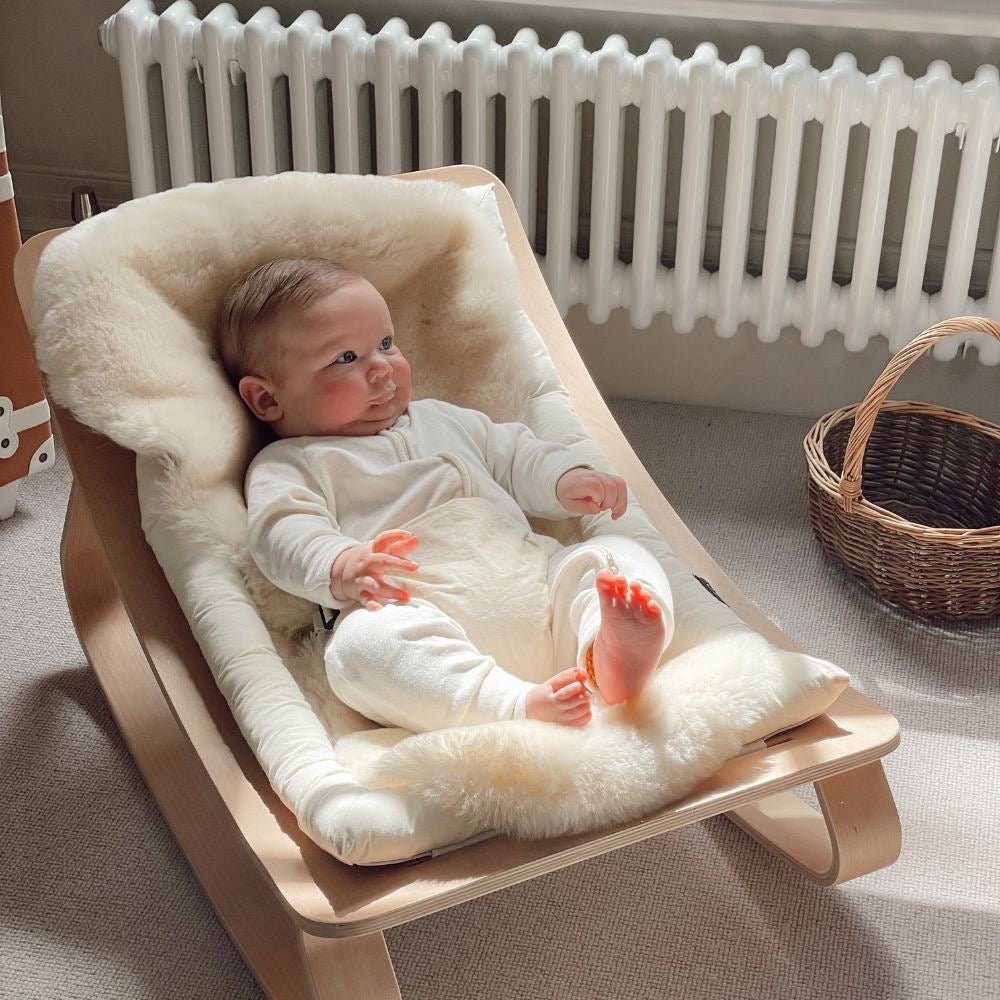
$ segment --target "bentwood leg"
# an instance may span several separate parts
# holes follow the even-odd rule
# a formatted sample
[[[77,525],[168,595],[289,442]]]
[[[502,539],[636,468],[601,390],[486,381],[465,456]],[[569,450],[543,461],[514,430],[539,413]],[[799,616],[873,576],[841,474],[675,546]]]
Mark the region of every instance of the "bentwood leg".
[[[892,864],[899,855],[901,840],[899,817],[880,760],[820,780],[814,784],[821,809],[816,811],[790,791],[773,795],[727,813],[728,817],[771,851],[783,857],[820,885],[834,885]]]
[[[341,938],[321,938],[299,931],[299,942],[312,987],[311,1000],[401,1000],[401,995],[382,932],[374,932],[361,937]]]

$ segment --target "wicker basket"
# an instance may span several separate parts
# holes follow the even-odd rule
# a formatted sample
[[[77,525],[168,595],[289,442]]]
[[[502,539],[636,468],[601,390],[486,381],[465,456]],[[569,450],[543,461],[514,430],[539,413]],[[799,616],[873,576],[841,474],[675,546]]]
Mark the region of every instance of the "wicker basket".
[[[890,390],[914,361],[942,339],[958,333],[981,331],[1000,339],[1000,323],[976,317],[961,317],[935,324],[894,356],[861,404],[840,409],[821,417],[804,441],[809,471],[809,507],[812,526],[823,547],[883,598],[920,615],[956,619],[981,619],[1000,614],[1000,427],[965,413],[919,402],[885,402]]]

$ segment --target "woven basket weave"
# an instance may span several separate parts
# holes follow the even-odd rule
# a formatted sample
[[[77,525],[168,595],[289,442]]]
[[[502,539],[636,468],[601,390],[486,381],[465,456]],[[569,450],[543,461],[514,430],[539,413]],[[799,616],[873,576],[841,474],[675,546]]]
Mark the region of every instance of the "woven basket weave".
[[[809,508],[812,527],[823,546],[881,597],[922,616],[978,620],[1000,614],[1000,427],[962,412],[920,402],[885,402],[890,391],[909,366],[937,342],[960,332],[979,331],[1000,339],[1000,323],[977,317],[960,317],[933,325],[894,356],[862,402],[827,414],[812,427],[804,442],[809,472]]]

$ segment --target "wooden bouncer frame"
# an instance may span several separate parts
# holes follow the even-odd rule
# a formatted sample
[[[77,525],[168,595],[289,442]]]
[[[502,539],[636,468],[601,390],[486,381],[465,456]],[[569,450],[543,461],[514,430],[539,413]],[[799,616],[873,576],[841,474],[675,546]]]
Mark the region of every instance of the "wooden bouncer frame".
[[[770,740],[768,748],[729,761],[686,798],[637,821],[592,833],[530,842],[497,837],[418,863],[371,868],[343,865],[308,839],[271,787],[242,736],[141,530],[133,454],[76,421],[67,410],[55,407],[56,420],[74,475],[60,554],[66,595],[79,638],[116,721],[168,824],[235,943],[265,991],[272,997],[354,1000],[401,997],[382,932],[390,927],[720,813],[820,884],[833,885],[889,865],[899,854],[901,826],[880,760],[899,744],[896,718],[849,687],[824,716]],[[509,194],[497,178],[481,168],[459,165],[405,176],[435,178],[467,187],[493,183],[517,272],[523,306],[544,339],[579,417],[608,460],[623,475],[654,526],[693,573],[704,578],[743,621],[783,648],[796,648],[718,567],[667,502],[625,439],[580,358],[548,291]],[[25,315],[30,315],[33,281],[40,254],[59,229],[26,242],[16,261],[16,284]],[[791,789],[813,782],[821,809],[813,809]]]

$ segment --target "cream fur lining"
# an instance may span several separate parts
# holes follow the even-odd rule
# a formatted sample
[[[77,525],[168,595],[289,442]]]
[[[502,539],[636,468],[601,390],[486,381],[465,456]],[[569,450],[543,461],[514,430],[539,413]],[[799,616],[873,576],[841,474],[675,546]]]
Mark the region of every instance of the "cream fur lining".
[[[263,579],[247,554],[242,476],[259,442],[253,425],[215,362],[207,334],[223,291],[238,273],[273,256],[292,253],[331,256],[366,275],[389,300],[400,344],[414,365],[417,392],[485,410],[496,419],[521,419],[543,437],[565,441],[592,465],[608,465],[579,424],[541,340],[517,305],[516,284],[489,190],[468,197],[450,185],[372,177],[289,174],[190,186],[128,203],[83,223],[53,242],[40,261],[31,327],[53,397],[83,421],[135,452],[144,528],[241,729],[279,795],[315,842],[350,864],[398,861],[492,830],[527,837],[555,836],[636,818],[685,794],[743,745],[823,712],[848,682],[844,672],[822,660],[778,650],[747,628],[702,589],[660,539],[636,504],[612,529],[631,534],[661,558],[674,590],[677,632],[654,683],[636,706],[607,711],[582,731],[522,721],[414,735],[375,727],[333,698],[323,677],[321,638],[310,635],[311,606],[278,592]],[[602,516],[539,526],[563,538],[599,535],[610,523]]]

